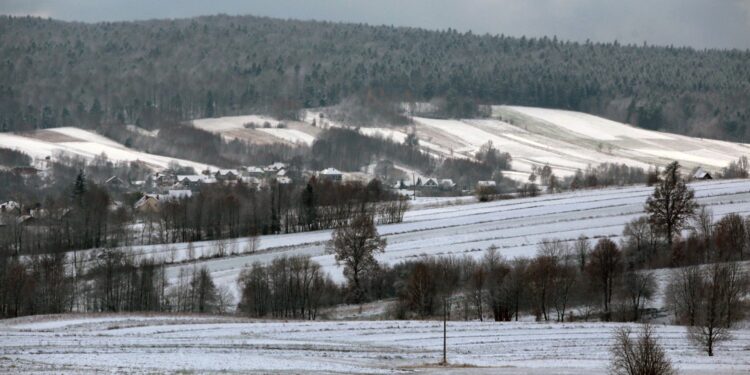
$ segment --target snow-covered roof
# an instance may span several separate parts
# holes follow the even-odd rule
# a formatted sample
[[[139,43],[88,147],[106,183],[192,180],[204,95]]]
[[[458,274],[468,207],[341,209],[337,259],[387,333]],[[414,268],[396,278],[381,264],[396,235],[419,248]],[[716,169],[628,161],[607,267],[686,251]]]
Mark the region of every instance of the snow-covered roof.
[[[245,168],[248,173],[256,173],[260,174],[264,173],[264,170],[262,168],[254,166],[250,166]]]
[[[290,184],[292,181],[289,177],[283,176],[277,178],[277,182],[280,184]]]
[[[181,181],[187,180],[190,182],[195,182],[204,181],[211,178],[209,176],[201,175],[177,175],[177,180],[183,182]]]
[[[694,174],[693,173],[693,178],[698,179],[703,179],[707,177],[710,177],[710,174],[701,167],[698,167]]]
[[[492,187],[496,186],[496,182],[491,180],[487,181],[479,181],[477,182],[477,186],[484,187]]]
[[[219,169],[217,172],[217,174],[221,176],[225,176],[231,174],[235,175],[239,175],[239,171],[235,169]]]
[[[319,172],[319,174],[324,175],[340,175],[344,174],[340,171],[334,168],[327,168]]]
[[[106,184],[117,183],[124,183],[124,181],[118,177],[117,176],[113,176],[109,178],[105,181]]]
[[[440,182],[441,185],[446,186],[452,187],[456,185],[455,184],[452,180],[453,179],[442,179]]]
[[[0,205],[0,212],[4,212],[9,211],[20,209],[20,204],[14,201],[8,201],[1,204]]]
[[[265,168],[266,171],[277,171],[281,169],[286,168],[287,165],[284,163],[280,162],[276,162],[270,165]]]

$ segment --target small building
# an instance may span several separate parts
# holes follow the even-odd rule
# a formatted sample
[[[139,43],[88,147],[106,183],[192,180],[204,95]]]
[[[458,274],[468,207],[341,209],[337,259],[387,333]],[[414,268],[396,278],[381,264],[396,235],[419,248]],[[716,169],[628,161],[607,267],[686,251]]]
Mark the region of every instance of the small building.
[[[433,178],[428,178],[422,185],[422,187],[427,188],[438,188],[440,185],[437,179]]]
[[[151,213],[159,211],[159,202],[158,195],[154,194],[146,194],[138,200],[134,205],[134,210],[145,213],[149,212]]]
[[[111,189],[121,189],[126,188],[128,184],[117,176],[112,176],[104,182],[105,185]]]
[[[14,201],[6,201],[8,202],[1,203],[0,206],[0,213],[5,213],[9,214],[13,213],[15,214],[20,213],[20,204]]]
[[[262,168],[253,166],[250,166],[243,169],[243,176],[245,176],[259,178],[263,177],[265,175],[265,171]]]
[[[26,226],[32,225],[36,223],[37,219],[30,215],[21,215],[16,218],[16,223],[17,225]]]
[[[326,168],[318,173],[318,177],[321,179],[331,181],[342,181],[343,179],[343,173],[338,170],[334,168]]]
[[[276,179],[278,183],[284,185],[291,184],[292,182],[292,181],[289,177],[283,176],[281,176]]]
[[[478,181],[477,183],[477,187],[496,187],[496,182],[491,180],[487,180],[489,181]]]
[[[275,173],[282,169],[286,169],[287,167],[288,166],[284,163],[280,162],[276,162],[264,168],[266,169],[264,170],[269,173]]]
[[[706,171],[701,167],[698,167],[694,173],[693,174],[693,179],[698,180],[711,180],[713,179],[710,173]]]
[[[192,190],[194,189],[198,189],[200,185],[205,183],[208,181],[216,180],[208,176],[202,175],[177,175],[177,181],[176,186],[182,187],[184,189],[188,189]]]
[[[173,174],[165,173],[157,173],[153,178],[153,182],[158,186],[166,187],[174,185],[177,181],[177,176]]]
[[[230,169],[219,169],[214,175],[217,181],[235,181],[239,178],[241,174],[238,170]]]

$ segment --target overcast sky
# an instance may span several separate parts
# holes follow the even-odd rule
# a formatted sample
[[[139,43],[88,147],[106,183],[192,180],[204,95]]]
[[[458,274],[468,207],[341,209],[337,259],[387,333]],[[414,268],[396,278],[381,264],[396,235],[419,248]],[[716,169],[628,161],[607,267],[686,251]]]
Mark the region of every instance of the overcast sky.
[[[235,14],[250,14],[286,18],[357,22],[442,29],[451,28],[478,33],[505,34],[515,36],[557,36],[562,39],[582,41],[619,41],[623,43],[644,43],[663,45],[692,46],[698,48],[750,48],[750,0],[467,0],[66,0],[0,0],[0,14],[33,15],[58,19],[91,22],[162,18],[179,18],[220,13]]]

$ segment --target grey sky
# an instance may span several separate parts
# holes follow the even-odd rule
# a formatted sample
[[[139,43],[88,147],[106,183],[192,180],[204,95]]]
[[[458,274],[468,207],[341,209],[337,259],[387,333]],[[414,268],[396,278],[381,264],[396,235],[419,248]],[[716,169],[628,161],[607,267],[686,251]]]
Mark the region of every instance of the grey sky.
[[[179,18],[219,13],[236,14],[250,14],[286,18],[357,22],[442,29],[451,27],[463,31],[521,36],[557,35],[560,39],[603,41],[617,40],[623,43],[644,43],[663,45],[692,46],[698,48],[750,48],[750,0],[467,0],[189,0],[0,0],[0,14],[30,15],[89,22],[160,18]]]

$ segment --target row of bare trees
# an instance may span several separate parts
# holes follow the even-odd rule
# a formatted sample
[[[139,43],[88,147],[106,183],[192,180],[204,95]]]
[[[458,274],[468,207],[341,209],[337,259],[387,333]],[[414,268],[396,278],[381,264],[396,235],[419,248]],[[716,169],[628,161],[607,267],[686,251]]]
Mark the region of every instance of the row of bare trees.
[[[638,321],[648,301],[655,293],[655,284],[653,274],[625,268],[623,254],[618,245],[609,239],[601,238],[592,249],[588,238],[582,237],[570,244],[561,240],[549,240],[541,242],[536,257],[506,260],[493,248],[488,249],[482,259],[446,257],[405,262],[379,273],[384,278],[395,278],[395,293],[399,302],[394,312],[397,317],[428,317],[439,313],[443,298],[461,297],[461,303],[455,308],[466,319],[484,319],[488,316],[497,321],[518,320],[521,315],[527,313],[534,315],[538,320],[562,322],[577,319],[589,319],[595,316],[605,320]]]
[[[238,280],[241,292],[241,298],[238,308],[243,314],[253,317],[263,317],[305,319],[315,320],[318,315],[319,308],[339,303],[341,294],[340,289],[321,268],[319,264],[304,256],[295,256],[289,257],[283,256],[274,259],[270,265],[264,266],[257,262],[247,269],[243,271]]]
[[[0,317],[11,317],[27,315],[61,313],[75,311],[98,312],[125,312],[148,311],[171,312],[224,312],[229,310],[233,298],[225,287],[217,287],[207,269],[187,266],[181,269],[177,280],[173,285],[169,283],[163,263],[150,259],[139,260],[124,251],[113,249],[104,249],[93,252],[85,268],[80,262],[72,266],[65,254],[48,254],[24,258],[0,258]]]

